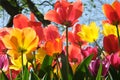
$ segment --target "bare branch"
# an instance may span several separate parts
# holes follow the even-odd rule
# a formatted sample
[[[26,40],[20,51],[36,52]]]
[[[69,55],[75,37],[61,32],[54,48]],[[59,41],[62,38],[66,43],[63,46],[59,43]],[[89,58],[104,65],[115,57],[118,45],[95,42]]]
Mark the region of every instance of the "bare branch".
[[[20,9],[19,5],[18,5],[16,0],[12,0],[14,1],[15,4],[16,2],[16,6],[13,6],[11,1],[10,3],[8,0],[7,0],[0,0],[0,4],[6,11],[11,17],[10,17],[9,21],[6,26],[9,27],[7,26],[12,27],[13,23],[12,24],[13,18],[16,14],[17,14],[21,13],[21,9]]]
[[[50,21],[46,20],[44,20],[44,18],[43,14],[39,11],[35,5],[31,0],[27,0],[27,3],[29,8],[32,13],[34,13],[38,20],[42,22],[45,27],[47,25],[50,24]]]

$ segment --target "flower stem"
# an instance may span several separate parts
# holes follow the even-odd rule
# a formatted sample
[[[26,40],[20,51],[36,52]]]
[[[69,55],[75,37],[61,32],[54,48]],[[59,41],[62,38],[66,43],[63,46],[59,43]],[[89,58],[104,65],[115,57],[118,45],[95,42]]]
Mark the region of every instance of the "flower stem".
[[[119,46],[120,48],[120,41],[119,30],[118,25],[116,25],[117,33]]]
[[[66,25],[66,60],[67,66],[66,64],[67,70],[67,76],[69,73],[69,64],[68,55],[69,57],[68,50],[68,27]]]
[[[22,80],[23,80],[24,70],[23,58],[23,52],[21,52],[21,57],[22,69]]]
[[[102,52],[104,57],[105,55],[102,48],[100,47],[98,43],[94,40],[94,41],[96,45],[100,51],[98,55],[100,56],[101,54]]]

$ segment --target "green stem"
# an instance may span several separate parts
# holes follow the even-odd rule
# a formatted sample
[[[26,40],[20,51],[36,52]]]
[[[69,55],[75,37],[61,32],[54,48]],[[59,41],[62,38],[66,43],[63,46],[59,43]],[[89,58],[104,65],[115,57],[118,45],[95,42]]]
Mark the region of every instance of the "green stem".
[[[101,52],[100,53],[102,52],[104,57],[105,57],[105,55],[103,51],[96,41],[94,39],[95,44],[97,45]],[[111,76],[111,74],[109,70],[108,72],[110,80],[113,80]],[[106,57],[106,59],[107,59],[107,58]],[[103,78],[103,80],[104,80],[104,79]]]
[[[99,53],[103,53],[104,57],[105,55],[103,51],[103,48],[102,50],[98,43],[94,40],[94,41],[96,45],[97,47],[98,45],[98,49],[101,51]],[[101,54],[98,55],[100,56]]]
[[[119,30],[118,25],[116,25],[117,33],[119,46],[120,48],[120,41]]]
[[[67,66],[66,64],[67,70],[66,74],[67,73],[68,76],[69,72],[69,64],[68,55],[69,57],[68,50],[68,27],[66,25],[66,60]],[[68,79],[69,79],[69,78],[68,77]]]
[[[24,73],[24,69],[23,58],[23,52],[21,52],[21,57],[22,69],[22,80],[23,80]]]
[[[10,68],[9,70],[10,80],[12,80],[12,72]],[[10,66],[10,59],[8,54],[7,56],[9,64]]]

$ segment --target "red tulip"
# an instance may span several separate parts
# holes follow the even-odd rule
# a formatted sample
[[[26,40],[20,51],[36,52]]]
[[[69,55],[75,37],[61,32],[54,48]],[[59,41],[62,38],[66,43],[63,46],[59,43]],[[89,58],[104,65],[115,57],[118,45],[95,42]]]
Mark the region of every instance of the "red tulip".
[[[103,7],[103,11],[105,15],[108,19],[109,20],[103,22],[107,23],[106,22],[117,25],[118,24],[120,23],[120,8],[119,10],[120,6],[120,2],[116,0],[117,1],[114,1],[112,5],[108,4],[104,4]]]
[[[53,25],[48,25],[48,26],[44,28],[44,32],[45,38],[46,41],[51,40],[55,40],[56,38],[60,38],[60,35],[57,27]]]
[[[120,50],[118,42],[118,37],[114,36],[116,35],[110,34],[112,35],[105,36],[103,40],[103,46],[105,51],[110,54],[113,53],[114,53]]]
[[[81,53],[81,49],[79,47],[72,45],[71,44],[68,48],[69,52],[68,50],[69,55],[69,59],[70,63],[78,63],[79,64],[83,59],[83,57]]]
[[[82,25],[78,24],[74,26],[73,27],[72,31],[69,31],[68,34],[68,41],[72,44],[78,47],[81,47],[86,45],[88,43],[84,41],[78,36],[78,34],[77,33],[81,31],[81,26]],[[65,31],[62,36],[63,40],[67,39],[66,38],[66,36]]]
[[[78,20],[78,19],[82,14],[83,8],[83,4],[82,6],[81,0],[76,0],[76,2],[72,3],[71,3],[66,0],[59,0],[55,3],[54,8],[54,10],[51,10],[46,13],[44,18],[47,20],[53,21],[53,22],[64,25],[68,27],[70,27],[74,25]]]

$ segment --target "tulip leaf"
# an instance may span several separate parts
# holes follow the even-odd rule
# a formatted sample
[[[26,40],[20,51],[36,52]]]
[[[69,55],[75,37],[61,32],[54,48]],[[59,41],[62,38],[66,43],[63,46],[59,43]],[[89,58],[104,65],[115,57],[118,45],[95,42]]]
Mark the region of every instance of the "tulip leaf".
[[[110,75],[113,79],[118,80],[120,79],[119,77],[120,77],[118,74],[118,72],[114,67],[110,65],[109,72],[110,70]],[[119,73],[120,73],[120,72],[119,71]]]
[[[22,76],[22,71],[19,73],[15,79],[15,80],[29,80],[29,72],[26,66],[24,66],[23,77]],[[22,79],[22,78],[23,78],[24,79]]]
[[[51,71],[47,73],[46,73],[41,80],[51,80]]]
[[[2,73],[0,73],[0,80],[8,80],[8,79],[4,72],[2,70]]]
[[[53,57],[46,55],[41,66],[38,76],[41,78],[43,78],[43,77],[47,72],[48,74],[51,69],[52,71],[51,63],[52,65]]]
[[[24,80],[29,80],[29,72],[27,68],[25,67],[24,66],[24,71],[23,76],[24,74],[23,79]]]
[[[62,62],[61,75],[62,75],[62,80],[72,80],[73,72],[72,72],[72,69],[70,65],[69,62],[67,62],[67,59],[66,59],[67,57],[65,56],[65,54],[61,54],[61,62]],[[67,65],[69,68],[68,68],[69,71],[67,71]],[[67,64],[68,64],[68,65]]]
[[[38,76],[32,71],[31,70],[30,77],[28,80],[40,80]],[[25,78],[25,80],[26,80],[26,79]]]
[[[98,72],[96,78],[96,80],[101,80],[102,69],[102,65],[101,62],[98,70]]]
[[[91,55],[84,59],[82,63],[78,65],[78,66],[74,75],[73,80],[84,80],[85,74],[88,69],[86,71],[86,69],[90,63],[93,57],[93,54],[91,54]]]

